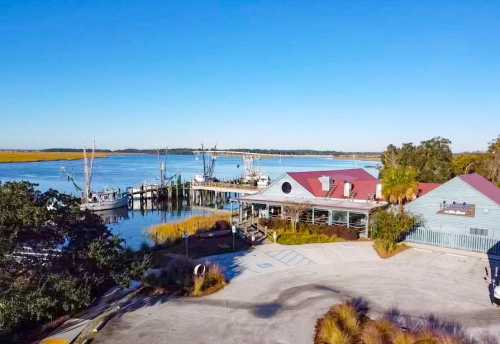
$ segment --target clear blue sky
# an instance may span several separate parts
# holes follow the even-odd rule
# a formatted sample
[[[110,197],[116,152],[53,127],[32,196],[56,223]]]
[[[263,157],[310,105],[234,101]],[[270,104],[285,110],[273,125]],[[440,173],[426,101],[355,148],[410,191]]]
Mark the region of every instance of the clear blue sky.
[[[218,143],[219,147],[305,148],[378,151],[390,143],[415,142],[438,135],[452,139],[454,151],[482,149],[500,133],[500,1],[235,1],[16,1],[0,1],[0,107],[1,125],[0,148],[80,147],[95,138],[99,146],[112,148],[169,146],[176,147]]]

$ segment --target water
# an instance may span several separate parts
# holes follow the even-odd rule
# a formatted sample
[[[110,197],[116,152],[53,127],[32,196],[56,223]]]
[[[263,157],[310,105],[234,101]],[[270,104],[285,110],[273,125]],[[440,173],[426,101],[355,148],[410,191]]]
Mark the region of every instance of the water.
[[[159,162],[157,157],[153,155],[124,155],[94,160],[93,190],[100,190],[109,186],[119,187],[123,189],[146,182],[159,182]],[[38,184],[40,189],[44,191],[50,188],[77,196],[81,195],[67,179],[60,170],[64,169],[74,177],[78,185],[83,186],[83,161],[56,161],[51,162],[0,164],[0,182],[26,180]],[[148,242],[147,229],[155,224],[179,221],[194,215],[206,214],[207,210],[195,209],[184,209],[182,210],[171,210],[143,212],[136,210],[125,212],[113,212],[109,214],[108,219],[112,218],[110,228],[125,239],[128,245],[133,248],[138,248],[144,242]],[[351,160],[336,160],[321,158],[302,157],[304,158],[280,158],[257,160],[253,166],[267,174],[274,180],[286,172],[298,171],[355,168],[364,168],[370,173],[376,176],[378,172],[376,162],[371,162]],[[174,174],[181,175],[183,180],[187,181],[202,171],[202,163],[193,156],[169,155],[166,160],[168,177]],[[241,158],[234,158],[218,157],[215,166],[215,175],[220,179],[231,179],[240,177],[243,172],[243,163]]]

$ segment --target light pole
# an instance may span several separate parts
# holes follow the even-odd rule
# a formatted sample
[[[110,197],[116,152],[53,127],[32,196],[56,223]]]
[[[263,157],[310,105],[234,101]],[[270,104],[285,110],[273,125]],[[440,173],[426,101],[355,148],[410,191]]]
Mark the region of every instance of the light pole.
[[[236,226],[234,225],[232,225],[232,241],[233,251],[235,251],[235,242]]]
[[[187,258],[188,256],[188,240],[189,236],[186,232],[185,234],[184,232],[183,237],[185,241],[185,252]]]

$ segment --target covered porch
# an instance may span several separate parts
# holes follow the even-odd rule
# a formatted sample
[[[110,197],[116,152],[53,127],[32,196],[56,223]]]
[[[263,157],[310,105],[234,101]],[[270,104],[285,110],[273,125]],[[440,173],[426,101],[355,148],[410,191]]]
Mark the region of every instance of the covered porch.
[[[293,221],[310,224],[319,225],[339,226],[358,231],[361,237],[367,237],[370,220],[370,216],[376,209],[386,205],[373,202],[362,202],[346,200],[321,199],[307,200],[284,200],[280,202],[276,200],[263,200],[253,199],[247,196],[239,199],[239,222],[255,222],[259,219],[277,219]]]

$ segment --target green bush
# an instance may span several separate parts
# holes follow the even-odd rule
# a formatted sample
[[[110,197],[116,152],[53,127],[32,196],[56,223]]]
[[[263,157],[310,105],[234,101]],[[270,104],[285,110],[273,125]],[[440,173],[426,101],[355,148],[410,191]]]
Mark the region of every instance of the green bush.
[[[389,257],[406,249],[407,247],[397,243],[403,240],[406,234],[418,226],[421,222],[419,218],[407,213],[384,211],[380,211],[374,215],[371,227],[371,234],[373,239],[375,239],[374,247],[378,254],[383,258]]]
[[[301,232],[293,232],[287,231],[289,232],[282,232],[278,234],[277,241],[278,243],[286,245],[292,245],[314,243],[329,243],[333,242],[344,241],[344,240],[335,236],[331,236],[324,234],[319,233]]]

